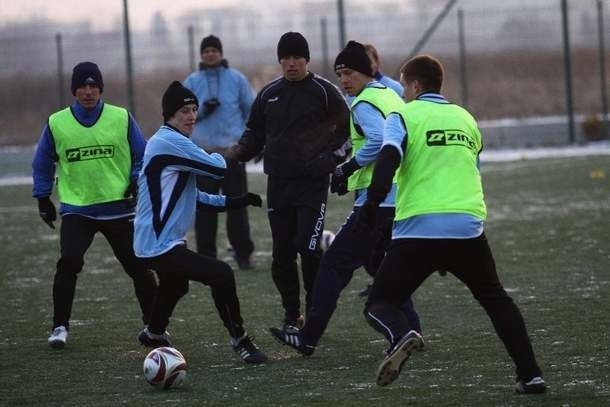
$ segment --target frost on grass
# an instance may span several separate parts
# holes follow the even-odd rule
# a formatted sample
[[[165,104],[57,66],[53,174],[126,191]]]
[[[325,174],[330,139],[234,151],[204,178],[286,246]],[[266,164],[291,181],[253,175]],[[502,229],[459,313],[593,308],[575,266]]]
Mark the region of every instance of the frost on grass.
[[[20,289],[21,288],[30,288],[41,284],[41,279],[34,277],[25,277],[21,278],[17,278],[11,285],[12,288]]]

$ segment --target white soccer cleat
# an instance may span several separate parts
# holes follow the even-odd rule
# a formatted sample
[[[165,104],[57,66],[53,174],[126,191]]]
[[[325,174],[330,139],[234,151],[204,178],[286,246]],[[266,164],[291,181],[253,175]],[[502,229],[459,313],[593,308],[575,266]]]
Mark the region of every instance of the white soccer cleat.
[[[48,342],[51,347],[57,349],[62,349],[65,345],[67,341],[68,332],[65,326],[61,325],[53,329],[51,333],[48,338]]]
[[[377,373],[377,377],[376,381],[379,386],[385,386],[391,383],[398,378],[402,367],[413,351],[423,348],[424,344],[423,339],[419,333],[413,330],[411,330],[400,339],[395,344],[384,359],[380,365]]]
[[[546,392],[546,386],[545,382],[541,376],[537,376],[532,378],[532,379],[528,381],[522,380],[517,381],[515,387],[515,391],[520,394],[540,394]]]

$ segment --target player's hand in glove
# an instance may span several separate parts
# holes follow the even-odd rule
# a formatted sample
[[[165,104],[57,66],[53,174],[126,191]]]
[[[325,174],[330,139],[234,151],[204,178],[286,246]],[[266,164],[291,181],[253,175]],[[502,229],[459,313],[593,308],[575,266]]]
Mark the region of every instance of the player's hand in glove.
[[[249,193],[235,197],[226,197],[226,202],[225,204],[228,209],[232,209],[243,208],[247,206],[251,206],[260,207],[262,206],[262,200],[260,195],[248,192]]]
[[[125,189],[124,198],[128,199],[135,204],[137,201],[138,189],[137,180],[133,179],[132,179],[126,190]]]
[[[366,233],[372,234],[375,230],[376,219],[378,206],[380,204],[367,200],[359,209],[356,215],[356,220],[353,225],[354,231],[361,233],[367,232]]]
[[[53,203],[50,199],[50,197],[46,197],[42,198],[39,198],[38,201],[39,215],[44,222],[52,229],[55,229],[53,222],[55,221],[57,217],[55,205]]]
[[[334,173],[331,176],[331,178],[330,189],[331,193],[335,193],[340,196],[345,195],[348,191],[347,179]]]
[[[348,178],[356,171],[360,168],[360,167],[354,158],[336,167],[331,177],[331,185],[330,187],[331,193],[336,193],[340,196],[345,195],[348,191]]]
[[[241,147],[237,144],[236,144],[226,150],[222,154],[227,164],[227,167],[231,166],[236,163],[239,162],[238,157],[241,151]]]

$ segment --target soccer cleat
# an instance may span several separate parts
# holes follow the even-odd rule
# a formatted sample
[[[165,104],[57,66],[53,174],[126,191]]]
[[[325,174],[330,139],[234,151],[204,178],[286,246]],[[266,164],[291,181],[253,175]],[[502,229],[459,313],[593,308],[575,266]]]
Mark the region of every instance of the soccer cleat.
[[[380,386],[385,386],[391,383],[398,378],[403,365],[410,356],[413,351],[423,348],[424,344],[422,337],[416,331],[411,330],[397,341],[388,352],[378,369],[376,382]]]
[[[250,270],[254,269],[254,267],[251,261],[250,256],[242,257],[243,256],[238,256],[234,249],[231,247],[226,250],[231,254],[231,255],[236,262],[240,270]]]
[[[296,319],[292,318],[285,318],[282,326],[282,330],[287,331],[297,331],[301,329],[304,325],[305,323],[305,319],[303,315],[299,315]]]
[[[240,270],[250,270],[254,269],[254,267],[250,259],[251,258],[243,258],[235,257],[235,259],[237,263]]]
[[[65,326],[61,325],[62,326],[55,327],[51,333],[48,338],[48,342],[51,347],[57,349],[62,349],[65,345],[67,341],[68,332]]]
[[[259,364],[267,362],[268,359],[266,355],[252,342],[252,338],[244,334],[245,335],[238,339],[231,338],[230,343],[233,349],[245,362],[255,364]]]
[[[162,334],[155,334],[150,332],[146,326],[137,336],[138,341],[144,346],[153,348],[164,347],[172,347],[172,344],[170,340],[170,334],[166,331]]]
[[[271,334],[281,343],[290,347],[294,349],[298,352],[305,356],[310,356],[315,352],[315,347],[304,343],[299,330],[297,329],[280,329],[271,327],[270,330]]]
[[[518,380],[515,386],[515,391],[520,394],[540,394],[546,392],[546,386],[544,381],[541,376],[537,376],[526,382],[523,380]]]

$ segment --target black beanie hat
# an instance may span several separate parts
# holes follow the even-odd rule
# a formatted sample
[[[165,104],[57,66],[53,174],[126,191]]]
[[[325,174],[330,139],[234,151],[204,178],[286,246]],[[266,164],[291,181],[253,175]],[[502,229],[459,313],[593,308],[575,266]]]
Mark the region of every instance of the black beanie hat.
[[[368,55],[367,55],[365,47],[360,43],[355,41],[349,41],[342,51],[337,56],[335,62],[335,70],[347,68],[355,70],[368,76],[373,77],[373,71],[371,65],[371,61]]]
[[[308,63],[310,59],[309,49],[307,41],[302,34],[295,32],[285,32],[280,39],[277,46],[277,52],[278,60],[291,56],[301,57],[305,58]]]
[[[96,64],[91,62],[81,62],[74,67],[73,70],[71,82],[71,91],[74,96],[77,89],[88,84],[93,84],[97,85],[102,94],[104,85],[101,72]]]
[[[190,90],[186,88],[178,81],[174,81],[169,86],[163,95],[162,100],[162,113],[165,121],[172,117],[179,109],[186,105],[194,103],[199,107],[198,99]]]
[[[221,54],[223,53],[222,46],[221,42],[219,38],[213,35],[209,35],[209,36],[203,38],[201,42],[200,49],[200,53],[203,53],[204,49],[210,47],[211,47],[215,48],[219,50]]]

